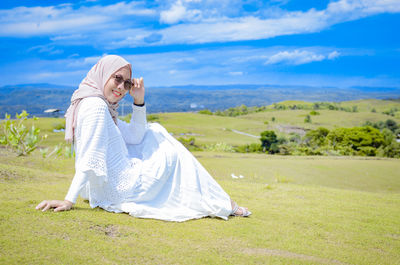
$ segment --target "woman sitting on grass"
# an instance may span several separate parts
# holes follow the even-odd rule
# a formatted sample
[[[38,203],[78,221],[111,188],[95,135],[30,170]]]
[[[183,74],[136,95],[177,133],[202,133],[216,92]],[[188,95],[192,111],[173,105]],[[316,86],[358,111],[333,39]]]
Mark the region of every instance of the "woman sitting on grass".
[[[143,79],[131,79],[131,65],[122,57],[111,55],[102,58],[89,72],[71,98],[71,104],[66,114],[66,141],[74,141],[75,153],[75,175],[64,201],[54,200],[46,200],[37,205],[36,209],[45,211],[53,207],[56,212],[71,209],[79,194],[89,201],[91,208],[100,207],[111,212],[125,212],[135,217],[159,219],[169,221],[182,221],[210,216],[226,219],[229,215],[248,216],[252,213],[245,208],[237,205],[187,149],[158,123],[146,124],[146,107],[144,101],[144,86]],[[132,118],[129,124],[117,118],[118,102],[129,92],[134,100]]]

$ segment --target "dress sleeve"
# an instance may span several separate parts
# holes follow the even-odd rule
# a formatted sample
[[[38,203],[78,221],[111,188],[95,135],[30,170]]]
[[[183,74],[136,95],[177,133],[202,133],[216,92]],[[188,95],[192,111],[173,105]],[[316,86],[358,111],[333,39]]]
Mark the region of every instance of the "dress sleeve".
[[[147,128],[146,111],[146,106],[139,106],[133,105],[133,110],[131,120],[129,124],[123,121],[118,119],[117,125],[121,133],[126,144],[138,144],[142,141],[145,134]]]
[[[110,139],[109,138],[109,130],[115,125],[112,119],[107,106],[105,102],[101,99],[93,97],[93,98],[84,99],[78,113],[78,121],[77,121],[75,150],[76,154],[75,161],[75,168],[76,172],[82,172],[87,173],[92,172],[98,177],[102,178],[107,182],[107,158]]]
[[[67,200],[75,204],[79,194],[82,189],[85,185],[87,183],[88,179],[87,173],[77,171],[73,179],[68,192],[65,198],[65,200]]]

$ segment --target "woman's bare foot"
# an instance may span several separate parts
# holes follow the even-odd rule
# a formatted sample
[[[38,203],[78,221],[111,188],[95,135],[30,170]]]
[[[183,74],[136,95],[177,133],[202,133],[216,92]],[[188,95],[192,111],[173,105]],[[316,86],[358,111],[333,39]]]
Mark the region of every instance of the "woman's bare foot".
[[[239,207],[236,202],[235,202],[232,200],[231,199],[232,211],[231,215],[236,216],[247,217],[251,215],[251,212],[247,210],[249,209],[245,207]]]

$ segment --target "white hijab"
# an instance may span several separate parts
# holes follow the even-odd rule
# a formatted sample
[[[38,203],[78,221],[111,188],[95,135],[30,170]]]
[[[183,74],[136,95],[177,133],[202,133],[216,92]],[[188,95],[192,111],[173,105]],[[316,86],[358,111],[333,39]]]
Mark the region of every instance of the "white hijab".
[[[65,115],[66,121],[65,136],[65,140],[69,142],[73,142],[74,136],[74,129],[76,128],[77,118],[80,103],[83,98],[90,97],[100,97],[107,103],[110,113],[115,123],[117,123],[118,111],[117,113],[118,103],[111,103],[107,101],[104,95],[104,87],[108,80],[110,79],[111,75],[123,67],[128,66],[130,70],[130,75],[132,74],[131,65],[126,60],[119,56],[115,55],[107,55],[99,60],[91,69],[80,84],[78,89],[75,90],[71,98],[71,103]]]

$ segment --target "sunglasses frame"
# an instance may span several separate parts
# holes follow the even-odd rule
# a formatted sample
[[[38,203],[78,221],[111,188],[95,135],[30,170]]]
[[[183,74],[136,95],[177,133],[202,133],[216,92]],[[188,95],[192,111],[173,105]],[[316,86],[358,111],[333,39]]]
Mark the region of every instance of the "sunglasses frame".
[[[131,80],[130,79],[124,80],[122,76],[117,74],[113,74],[114,82],[117,86],[121,84],[122,83],[124,83],[124,89],[128,91],[132,88],[133,84]]]

